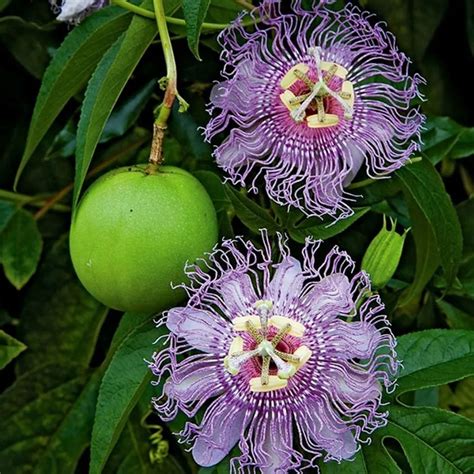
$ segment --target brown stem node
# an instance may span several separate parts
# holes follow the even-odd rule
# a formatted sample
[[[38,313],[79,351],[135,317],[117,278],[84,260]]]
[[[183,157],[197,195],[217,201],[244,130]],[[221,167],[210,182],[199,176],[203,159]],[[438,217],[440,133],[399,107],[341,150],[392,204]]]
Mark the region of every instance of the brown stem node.
[[[163,142],[166,126],[160,125],[154,122],[153,131],[153,137],[151,147],[149,162],[154,165],[159,166],[163,163]]]

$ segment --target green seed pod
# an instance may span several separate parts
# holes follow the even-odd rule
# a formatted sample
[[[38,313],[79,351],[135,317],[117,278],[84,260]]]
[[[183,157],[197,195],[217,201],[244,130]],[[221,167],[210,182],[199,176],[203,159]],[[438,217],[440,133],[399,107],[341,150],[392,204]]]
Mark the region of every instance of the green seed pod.
[[[407,232],[411,229],[407,229],[402,236],[395,231],[396,221],[390,218],[391,225],[391,229],[387,229],[385,214],[384,219],[383,228],[374,238],[367,248],[362,261],[362,269],[366,271],[370,276],[373,287],[378,288],[384,287],[392,277],[396,270],[402,254],[405,239]]]

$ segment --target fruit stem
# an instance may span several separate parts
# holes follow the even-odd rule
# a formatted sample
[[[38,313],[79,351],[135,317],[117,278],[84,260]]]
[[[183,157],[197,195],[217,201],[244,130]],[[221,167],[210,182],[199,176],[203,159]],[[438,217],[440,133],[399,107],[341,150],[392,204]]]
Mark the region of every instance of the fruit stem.
[[[164,97],[157,116],[154,123],[153,132],[153,137],[149,161],[150,165],[147,169],[147,173],[156,171],[156,167],[161,165],[163,161],[163,140],[168,121],[174,102],[177,96],[184,109],[186,103],[179,95],[177,89],[177,69],[170,37],[167,25],[167,21],[164,9],[163,0],[153,0],[156,22],[166,65],[166,77],[160,81],[160,85],[166,87]]]

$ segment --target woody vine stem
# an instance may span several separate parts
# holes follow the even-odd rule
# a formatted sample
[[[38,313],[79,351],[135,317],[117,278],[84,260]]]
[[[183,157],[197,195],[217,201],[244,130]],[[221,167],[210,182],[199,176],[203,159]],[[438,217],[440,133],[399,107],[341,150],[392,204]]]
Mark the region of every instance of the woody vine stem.
[[[163,0],[153,0],[156,20],[166,65],[166,76],[160,80],[160,85],[165,91],[163,100],[153,126],[153,137],[149,161],[148,172],[155,171],[159,167],[163,160],[163,140],[168,121],[175,99],[178,98],[180,105],[180,111],[184,111],[189,106],[179,95],[177,89],[177,70],[171,41],[169,33],[164,9]]]

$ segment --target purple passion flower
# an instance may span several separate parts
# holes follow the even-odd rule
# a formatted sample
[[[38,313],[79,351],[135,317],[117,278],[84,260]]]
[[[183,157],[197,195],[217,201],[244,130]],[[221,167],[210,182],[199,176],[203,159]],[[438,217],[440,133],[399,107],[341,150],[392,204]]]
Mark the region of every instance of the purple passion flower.
[[[394,349],[395,341],[378,295],[371,295],[368,276],[363,271],[353,275],[354,263],[347,254],[335,247],[325,256],[318,255],[319,241],[307,240],[302,253],[302,264],[290,255],[285,238],[278,236],[279,263],[273,263],[272,249],[266,232],[262,232],[263,250],[243,239],[227,240],[209,256],[207,263],[188,267],[189,286],[185,286],[189,297],[187,306],[174,308],[165,313],[158,325],[166,325],[171,333],[156,342],[166,344],[166,348],[154,354],[150,368],[158,378],[156,385],[166,379],[160,396],[152,401],[163,420],[171,420],[180,409],[190,418],[201,412],[199,424],[188,422],[180,434],[184,442],[191,442],[193,458],[200,466],[211,466],[222,460],[237,443],[241,454],[231,460],[232,472],[261,470],[268,473],[282,473],[316,465],[317,459],[324,456],[324,461],[350,459],[375,429],[386,424],[387,412],[378,412],[383,389],[392,388],[398,365]]]
[[[230,128],[230,134],[214,152],[218,165],[226,171],[233,183],[248,187],[257,193],[256,179],[263,174],[267,193],[277,204],[297,207],[307,215],[345,217],[353,213],[346,201],[350,195],[344,191],[364,162],[369,176],[377,178],[400,168],[419,147],[417,143],[424,118],[417,109],[410,109],[410,102],[417,97],[421,98],[418,87],[424,80],[418,75],[410,76],[408,70],[410,60],[398,50],[394,36],[384,30],[381,23],[373,24],[372,16],[351,5],[338,12],[328,10],[321,1],[312,11],[303,10],[300,0],[292,1],[292,13],[283,13],[280,1],[264,0],[262,6],[249,15],[259,21],[249,33],[242,22],[243,15],[219,36],[222,52],[224,80],[216,84],[211,93],[211,119],[204,133],[207,140]]]
[[[53,10],[58,14],[57,21],[66,22],[73,24],[77,24],[91,13],[109,4],[108,0],[50,0]]]

